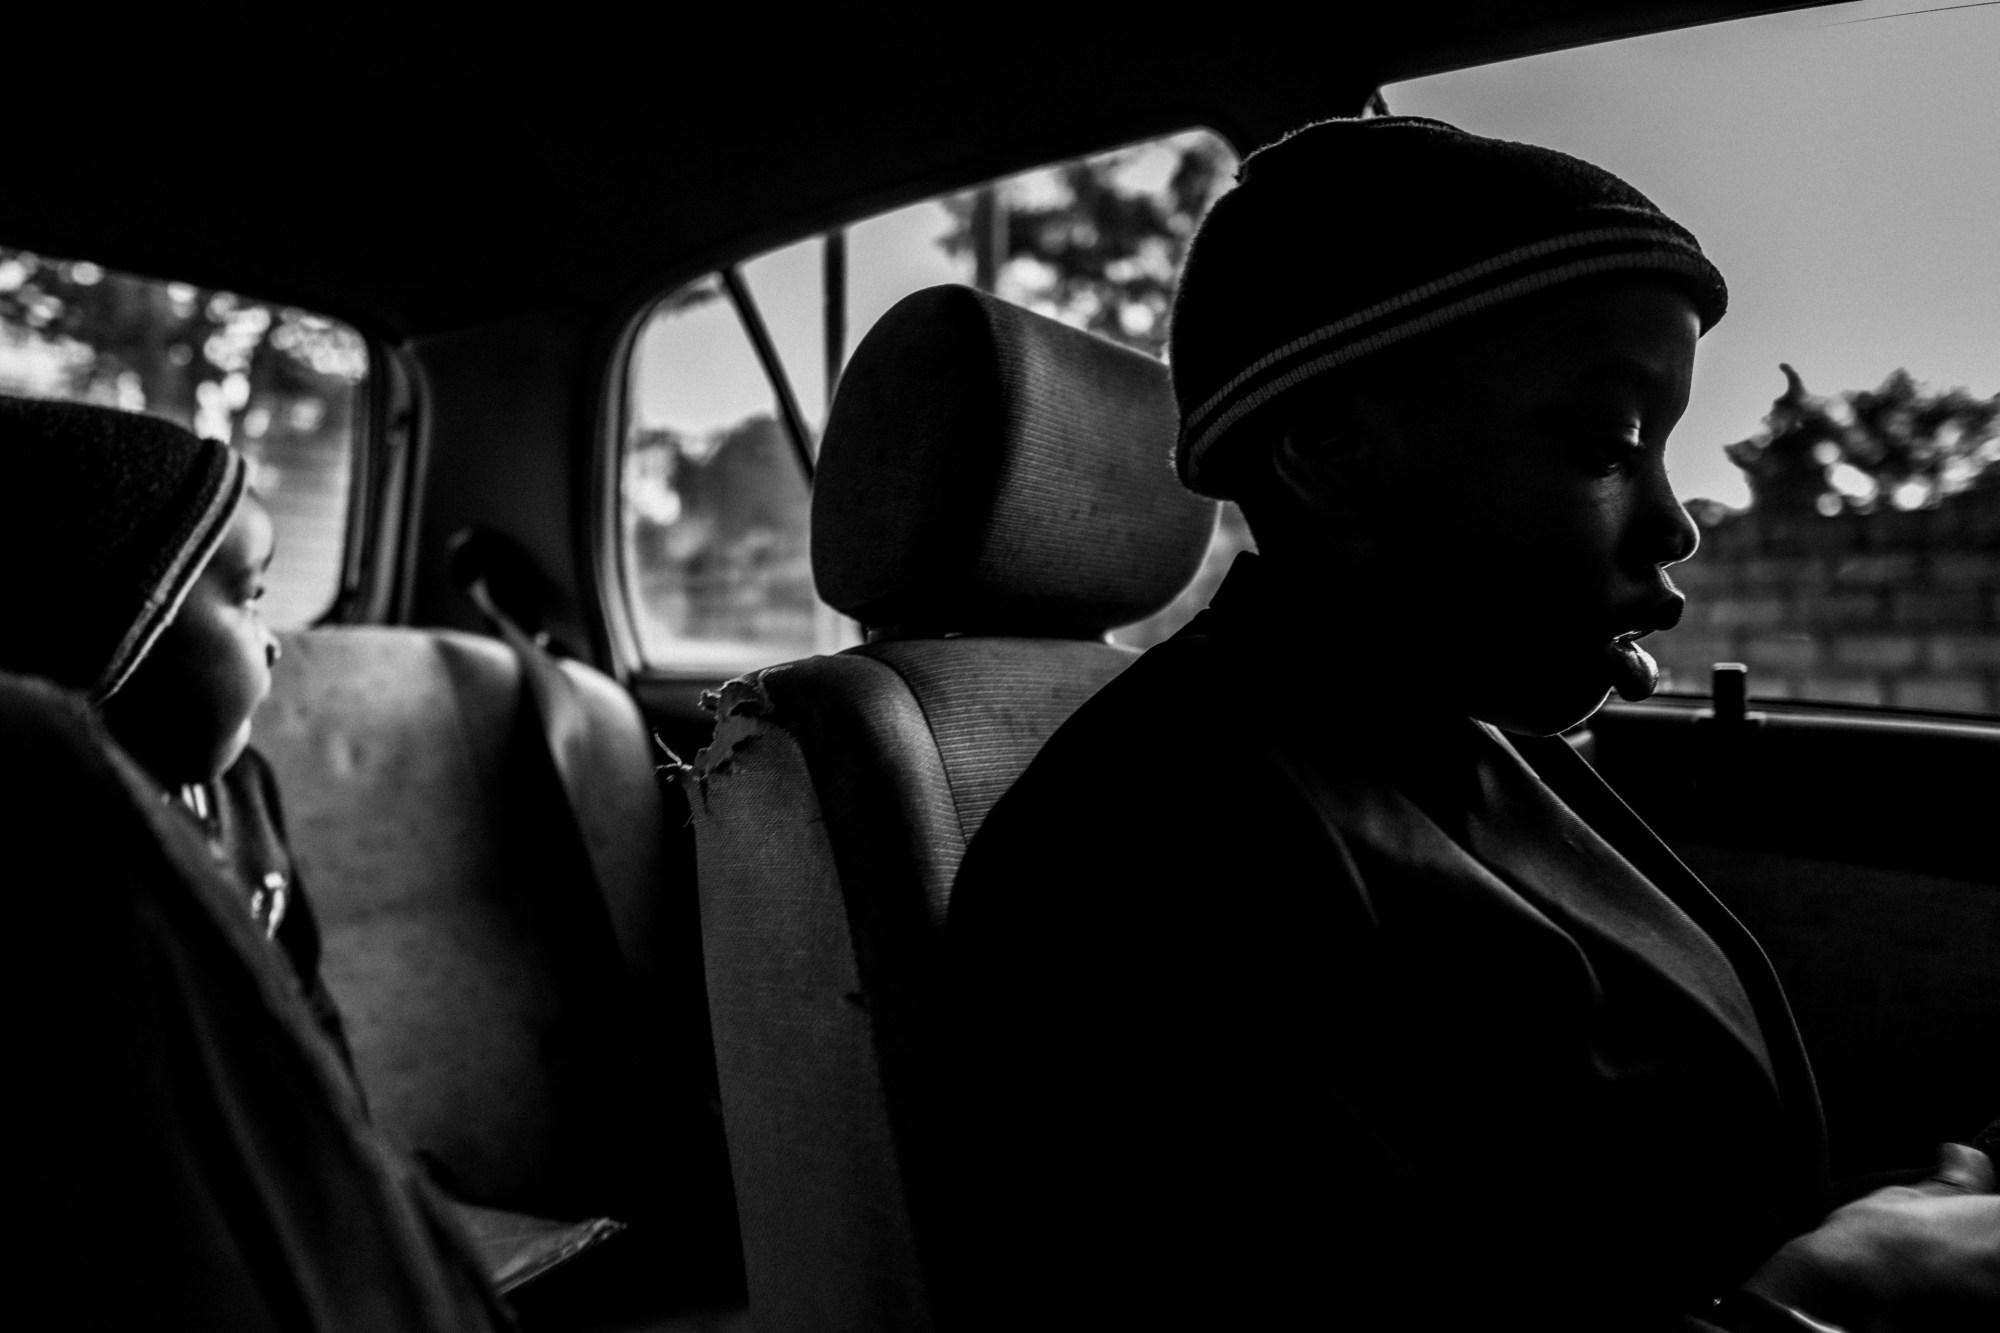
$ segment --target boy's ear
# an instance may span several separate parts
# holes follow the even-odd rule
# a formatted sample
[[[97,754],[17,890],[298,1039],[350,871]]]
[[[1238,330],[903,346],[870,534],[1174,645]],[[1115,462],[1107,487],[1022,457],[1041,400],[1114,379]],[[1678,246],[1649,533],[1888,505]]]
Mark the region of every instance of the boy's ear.
[[[1395,433],[1394,411],[1389,404],[1359,397],[1346,397],[1295,417],[1279,438],[1273,465],[1279,484],[1301,505],[1312,512],[1353,524],[1373,511],[1379,464]]]

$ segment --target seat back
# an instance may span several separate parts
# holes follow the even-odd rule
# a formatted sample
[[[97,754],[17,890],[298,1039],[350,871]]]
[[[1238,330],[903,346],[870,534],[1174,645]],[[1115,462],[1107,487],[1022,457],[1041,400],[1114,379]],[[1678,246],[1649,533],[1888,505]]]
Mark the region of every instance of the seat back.
[[[1215,508],[1180,489],[1169,467],[1175,415],[1163,365],[964,288],[934,288],[905,299],[873,328],[847,367],[822,448],[813,504],[813,569],[823,598],[871,628],[864,647],[772,668],[724,687],[714,741],[684,773],[697,842],[704,951],[724,1115],[742,1225],[752,1311],[761,1330],[927,1330],[948,1294],[938,1235],[943,1206],[935,1147],[940,1133],[938,969],[952,878],[979,823],[1060,724],[1134,657],[1104,635],[1167,604],[1195,573],[1215,522]]]
[[[646,1208],[645,1190],[670,1190],[696,1145],[674,1141],[673,1115],[645,1104],[706,1059],[692,1052],[700,974],[683,829],[668,820],[655,774],[657,752],[630,696],[598,672],[565,663],[587,706],[589,762],[577,766],[576,816],[598,849],[603,892],[620,950],[637,986],[635,1029],[656,1060],[617,1089],[564,1062],[559,1049],[567,995],[536,915],[529,875],[576,878],[582,867],[550,856],[558,834],[548,790],[525,788],[521,746],[538,743],[535,731],[517,724],[522,698],[519,661],[497,641],[458,633],[370,627],[311,630],[285,635],[272,695],[256,719],[256,741],[277,774],[299,875],[321,921],[326,981],[344,1015],[356,1065],[377,1123],[436,1160],[472,1200],[555,1215]]]

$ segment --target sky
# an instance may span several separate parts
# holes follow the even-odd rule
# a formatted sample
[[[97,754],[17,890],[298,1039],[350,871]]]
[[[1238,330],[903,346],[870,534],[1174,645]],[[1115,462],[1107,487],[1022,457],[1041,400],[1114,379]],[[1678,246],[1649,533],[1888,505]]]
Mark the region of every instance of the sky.
[[[1393,85],[1384,94],[1393,113],[1435,116],[1474,131],[1558,147],[1618,172],[1694,232],[1731,285],[1730,312],[1701,344],[1692,403],[1669,445],[1669,465],[1680,493],[1743,504],[1748,492],[1720,446],[1750,435],[1784,384],[1777,365],[1790,362],[1815,393],[1874,387],[1899,366],[1935,386],[1963,385],[1982,395],[2000,394],[2000,5],[1911,15],[1923,2],[1838,5],[1540,56]]]
[[[1778,363],[1790,362],[1817,393],[1874,387],[1901,366],[1926,383],[2000,394],[2000,5],[1912,15],[1923,0],[1873,0],[1605,44],[1406,82],[1384,90],[1393,112],[1436,116],[1475,131],[1545,144],[1588,158],[1624,176],[1695,233],[1731,284],[1731,313],[1702,341],[1692,403],[1670,443],[1670,466],[1681,495],[1745,504],[1748,490],[1721,446],[1751,435],[1783,385]],[[760,371],[721,308],[655,324],[642,336],[632,382],[637,423],[706,433],[769,406]],[[936,243],[950,222],[940,204],[925,201],[856,224],[849,230],[848,348],[897,298],[926,285],[970,280],[970,260],[946,258]],[[819,237],[752,259],[743,269],[814,427],[825,415]]]
[[[665,427],[696,435],[728,428],[752,411],[772,411],[764,375],[724,306],[713,305],[651,321],[638,338],[631,384],[635,422],[640,427]],[[848,230],[847,351],[890,306],[911,292],[940,283],[970,283],[973,277],[970,258],[950,259],[937,244],[951,224],[941,203],[926,201],[853,224]],[[745,262],[743,275],[787,370],[801,410],[816,433],[823,424],[827,407],[823,342],[822,239],[816,235]]]

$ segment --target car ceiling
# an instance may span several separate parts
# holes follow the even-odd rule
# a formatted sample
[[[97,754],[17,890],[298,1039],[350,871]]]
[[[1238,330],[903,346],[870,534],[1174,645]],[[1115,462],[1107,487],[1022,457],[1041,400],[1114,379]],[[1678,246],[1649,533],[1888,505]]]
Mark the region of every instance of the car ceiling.
[[[771,8],[726,22],[576,7],[420,16],[286,6],[241,13],[190,7],[130,20],[107,11],[26,40],[16,24],[6,90],[14,122],[0,207],[0,242],[295,303],[350,318],[380,337],[417,336],[540,308],[616,310],[686,273],[874,210],[1108,143],[1206,122],[1248,149],[1312,118],[1356,112],[1372,88],[1397,79],[1565,46],[1799,5],[1718,2],[1402,4],[1302,21],[1295,9],[1232,7],[1230,22],[992,11],[986,37],[964,26],[979,10],[955,10],[947,32],[934,11],[849,8],[808,18]]]

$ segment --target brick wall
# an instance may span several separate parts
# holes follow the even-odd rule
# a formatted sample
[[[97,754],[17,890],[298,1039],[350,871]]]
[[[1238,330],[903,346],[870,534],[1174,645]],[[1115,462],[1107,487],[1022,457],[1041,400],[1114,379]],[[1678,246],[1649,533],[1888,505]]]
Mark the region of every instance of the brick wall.
[[[1714,661],[1747,662],[1751,695],[1971,712],[2000,711],[2000,484],[1955,496],[1935,509],[1833,517],[1760,514],[1756,509],[1727,515],[1705,530],[1700,554],[1673,573],[1691,601],[1681,628],[1648,641],[1663,668],[1663,688],[1705,693]]]

